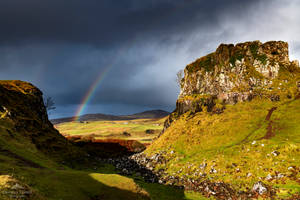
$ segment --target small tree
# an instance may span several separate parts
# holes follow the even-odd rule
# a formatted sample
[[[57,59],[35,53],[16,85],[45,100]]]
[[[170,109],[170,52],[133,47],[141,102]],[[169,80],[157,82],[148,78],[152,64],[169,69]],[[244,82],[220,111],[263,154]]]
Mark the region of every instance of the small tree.
[[[54,100],[53,101],[52,97],[44,97],[43,101],[44,99],[44,104],[48,113],[49,113],[50,110],[54,110],[57,108],[53,105],[55,105]]]
[[[181,83],[183,78],[184,78],[184,71],[183,70],[179,70],[176,75],[176,81],[179,87],[181,87]]]

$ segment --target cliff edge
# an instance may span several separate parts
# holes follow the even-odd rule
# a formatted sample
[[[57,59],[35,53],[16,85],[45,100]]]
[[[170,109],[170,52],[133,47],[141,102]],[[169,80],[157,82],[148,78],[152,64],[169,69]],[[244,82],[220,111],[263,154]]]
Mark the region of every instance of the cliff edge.
[[[135,158],[142,163],[148,159],[146,166],[161,175],[160,182],[183,187],[187,190],[197,191],[208,197],[220,199],[299,199],[300,167],[300,90],[300,68],[298,62],[289,60],[287,42],[275,41],[263,43],[255,41],[236,44],[221,44],[215,52],[207,55],[186,66],[181,84],[181,91],[177,101],[175,110],[165,122],[165,130],[158,139],[145,150],[144,154],[139,154]]]
[[[235,45],[231,44],[221,44],[216,51],[198,59],[185,67],[184,72],[184,76],[181,82],[181,87],[180,94],[176,103],[176,109],[165,123],[165,128],[169,127],[170,123],[179,116],[188,111],[197,112],[201,111],[205,109],[211,112],[219,113],[222,112],[226,104],[233,104],[243,101],[249,101],[258,96],[268,98],[273,101],[277,101],[286,97],[291,98],[298,93],[300,86],[300,82],[299,73],[300,69],[298,61],[289,61],[288,43],[281,41],[271,41],[264,43],[257,41],[241,43]]]
[[[35,149],[56,160],[66,162],[68,161],[73,162],[75,157],[79,157],[82,153],[69,142],[56,130],[48,119],[47,112],[43,102],[42,93],[40,90],[31,84],[26,82],[14,80],[15,81],[0,81],[0,127],[1,133],[0,137],[1,149],[6,149],[11,144],[22,141],[22,143],[30,143],[30,148],[28,144],[29,151],[33,143]]]

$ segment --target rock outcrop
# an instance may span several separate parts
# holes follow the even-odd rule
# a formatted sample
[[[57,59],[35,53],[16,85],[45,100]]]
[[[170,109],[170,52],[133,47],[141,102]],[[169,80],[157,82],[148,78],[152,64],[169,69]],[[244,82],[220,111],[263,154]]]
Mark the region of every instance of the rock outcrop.
[[[54,158],[59,161],[73,162],[75,157],[80,157],[83,153],[66,139],[56,130],[48,119],[47,112],[43,102],[42,93],[38,88],[29,83],[21,81],[0,81],[0,125],[8,132],[10,136],[9,140],[17,140],[21,138],[25,138],[35,145],[38,150],[50,157]]]
[[[25,140],[32,144],[40,151],[54,160],[71,166],[80,164],[84,162],[89,162],[92,156],[105,158],[110,157],[117,157],[143,151],[146,147],[144,145],[136,141],[130,140],[97,140],[87,137],[75,136],[66,138],[57,131],[49,120],[46,109],[43,102],[42,92],[36,87],[29,83],[21,81],[0,81],[0,135],[1,133],[1,128],[5,126],[5,130],[10,136],[9,140],[13,140],[22,138],[26,138]],[[33,165],[35,164],[26,160],[27,165]],[[10,152],[11,156],[15,156],[15,155]],[[1,142],[0,144],[0,153],[1,151]]]
[[[262,43],[259,41],[240,43],[235,45],[231,44],[222,44],[217,48],[215,52],[207,55],[198,59],[185,67],[184,73],[184,77],[181,81],[181,89],[179,97],[176,104],[176,110],[170,116],[165,123],[165,129],[169,126],[172,121],[182,114],[188,111],[197,112],[204,110],[211,112],[220,113],[224,109],[226,104],[234,104],[240,101],[248,101],[257,96],[269,98],[272,100],[280,100],[280,98],[291,97],[299,92],[300,84],[299,72],[300,70],[298,61],[289,61],[288,43],[280,41],[273,41]]]

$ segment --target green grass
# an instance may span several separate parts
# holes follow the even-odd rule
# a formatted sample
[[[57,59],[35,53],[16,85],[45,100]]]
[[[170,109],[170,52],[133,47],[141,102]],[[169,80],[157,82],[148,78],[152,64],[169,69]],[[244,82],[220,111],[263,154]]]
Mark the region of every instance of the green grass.
[[[121,138],[122,139],[130,139],[137,140],[141,142],[151,142],[160,132],[163,128],[163,123],[165,119],[149,120],[151,119],[140,119],[136,120],[112,121],[91,121],[87,123],[71,122],[59,124],[55,126],[63,135],[68,136],[80,135],[81,136],[87,136],[93,134],[96,139],[112,138],[117,139]],[[155,130],[155,134],[146,134],[145,131],[149,129]],[[131,134],[131,136],[124,136],[123,133],[125,131]]]
[[[266,183],[278,188],[281,191],[288,191],[290,195],[299,191],[299,173],[293,176],[288,167],[293,166],[300,166],[300,100],[293,100],[278,102],[272,102],[268,100],[260,99],[256,99],[250,102],[239,103],[235,105],[228,105],[223,114],[212,114],[205,112],[200,112],[191,117],[189,113],[184,114],[171,125],[164,134],[149,147],[146,151],[147,154],[152,154],[161,150],[175,151],[175,155],[169,153],[166,155],[170,160],[166,165],[158,166],[158,168],[165,168],[169,174],[177,173],[182,168],[182,173],[176,175],[186,175],[190,177],[196,178],[195,172],[207,173],[208,177],[215,181],[222,181],[232,184],[235,189],[242,189],[251,188],[255,182],[261,179]],[[273,129],[275,136],[269,139],[261,139],[266,134],[269,121],[265,120],[268,110],[273,107],[277,107],[271,117]],[[283,178],[266,182],[265,178],[268,174],[274,175],[280,173],[287,175]],[[208,167],[201,171],[198,166],[204,162],[208,163]],[[209,172],[212,166],[218,171],[215,175]],[[279,156],[274,156],[270,153],[276,150],[280,152]],[[247,177],[248,172],[253,175]]]
[[[135,199],[159,199],[159,196],[170,199],[178,200],[185,199],[184,191],[171,187],[145,183],[138,177],[128,177],[119,175],[113,166],[101,164],[87,158],[85,152],[65,140],[57,131],[53,129],[51,124],[41,118],[45,119],[46,115],[41,104],[42,99],[41,92],[36,88],[30,84],[19,81],[0,81],[0,104],[5,107],[0,111],[0,200],[25,199],[21,196],[26,193],[31,195],[28,199],[37,200],[47,199],[54,200],[83,200],[104,199],[109,200],[126,199],[130,200]],[[133,137],[139,137],[138,133],[147,129],[161,129],[161,125],[164,121],[137,120],[126,124],[118,122],[118,124],[108,123],[104,132],[111,130],[110,134],[115,132],[114,128],[123,131],[124,129],[129,130],[134,133]],[[97,131],[101,126],[105,127],[103,123],[97,124],[89,123],[87,127],[79,127],[78,130],[84,133],[88,130]],[[70,129],[74,125],[84,125],[82,124],[71,124]],[[156,123],[161,123],[157,127]],[[96,125],[96,129],[92,126]]]
[[[97,170],[91,169],[74,170],[62,165],[47,160],[47,156],[41,154],[37,157],[42,157],[46,158],[44,162],[33,155],[30,160],[33,162],[39,163],[44,168],[37,168],[28,166],[17,159],[4,154],[0,152],[0,174],[5,175],[10,175],[22,185],[26,185],[36,194],[30,198],[35,199],[50,199],[56,200],[58,199],[71,200],[75,199],[82,200],[90,199],[98,197],[104,199],[110,200],[121,199],[126,199],[130,200],[135,199],[149,199],[158,200],[162,197],[165,199],[172,199],[177,200],[186,199],[184,191],[170,187],[157,184],[144,183],[140,178],[127,177],[118,175],[116,170],[111,165],[99,165]],[[4,178],[0,175],[0,182]],[[0,195],[0,199],[5,198]],[[195,198],[187,198],[191,200]],[[26,150],[24,150],[25,155]]]
[[[97,170],[91,164],[76,166],[77,169],[72,169],[64,165],[53,160],[43,153],[38,150],[31,142],[31,138],[15,133],[13,138],[7,130],[11,127],[10,122],[3,118],[0,122],[0,146],[2,150],[0,150],[0,199],[9,200],[15,198],[10,198],[4,195],[5,191],[12,192],[9,188],[18,183],[24,187],[29,188],[32,193],[30,199],[37,200],[43,199],[56,200],[60,199],[67,200],[80,200],[97,199],[95,198],[110,200],[122,199],[126,200],[141,199],[151,199],[155,200],[166,199],[172,200],[195,199],[202,199],[201,194],[194,194],[186,193],[182,190],[167,186],[156,184],[145,183],[140,177],[128,177],[116,174],[119,173],[110,165],[103,165],[97,164]],[[11,181],[7,181],[8,177],[10,177]],[[144,126],[148,129],[148,124]]]
[[[208,198],[201,195],[199,195],[199,193],[187,191],[186,190],[185,195],[187,200],[205,200],[209,199],[210,200],[215,199],[212,197]]]
[[[207,72],[209,72],[213,70],[215,65],[216,65],[215,54],[216,53],[211,53],[207,55],[198,59],[194,62],[188,65],[187,66],[186,68],[189,73],[192,73],[200,69],[204,69]]]
[[[72,169],[64,170],[43,169],[27,168],[16,169],[13,174],[16,179],[22,181],[22,183],[27,185],[34,191],[46,199],[52,199],[54,200],[59,199],[70,200],[74,199],[83,200],[95,198],[98,196],[99,198],[115,200],[116,199],[148,199],[148,193],[136,184],[133,179],[115,174],[108,174],[96,172],[81,171],[71,170]],[[4,166],[0,165],[3,171]]]
[[[0,163],[1,174],[5,173],[11,175],[23,185],[29,186],[36,195],[31,199],[41,199],[58,200],[56,199],[71,200],[76,199],[81,200],[92,199],[97,197],[108,200],[125,199],[125,200],[146,199],[158,200],[162,199],[171,200],[196,199],[205,199],[199,194],[185,192],[182,190],[171,187],[158,184],[145,183],[140,177],[127,177],[116,174],[117,172],[111,165],[99,166],[97,170],[74,170],[70,169],[60,170],[48,168],[43,169],[26,167],[16,167],[12,169],[12,163]],[[0,176],[0,189],[1,187],[1,182],[4,177]]]
[[[257,55],[257,52],[259,48],[258,43],[255,42],[251,44],[250,47],[251,54],[254,56]]]

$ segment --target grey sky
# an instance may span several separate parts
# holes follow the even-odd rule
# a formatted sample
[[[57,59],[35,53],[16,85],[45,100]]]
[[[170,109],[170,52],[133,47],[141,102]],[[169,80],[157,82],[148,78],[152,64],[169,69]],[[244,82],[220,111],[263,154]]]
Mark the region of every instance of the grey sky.
[[[67,1],[55,0],[28,0],[24,1],[16,0],[0,0],[0,79],[18,79],[32,82],[42,90],[45,95],[52,96],[55,100],[58,108],[50,117],[56,117],[73,115],[78,105],[92,83],[105,68],[109,68],[91,100],[86,112],[91,112],[123,114],[158,108],[171,111],[174,107],[179,88],[176,86],[175,77],[176,72],[195,59],[215,50],[220,43],[234,43],[253,40],[284,40],[289,42],[291,59],[299,59],[300,55],[300,0],[226,0],[214,0],[210,1],[194,0],[129,0],[125,1],[117,0],[92,0],[88,1],[80,0]]]

